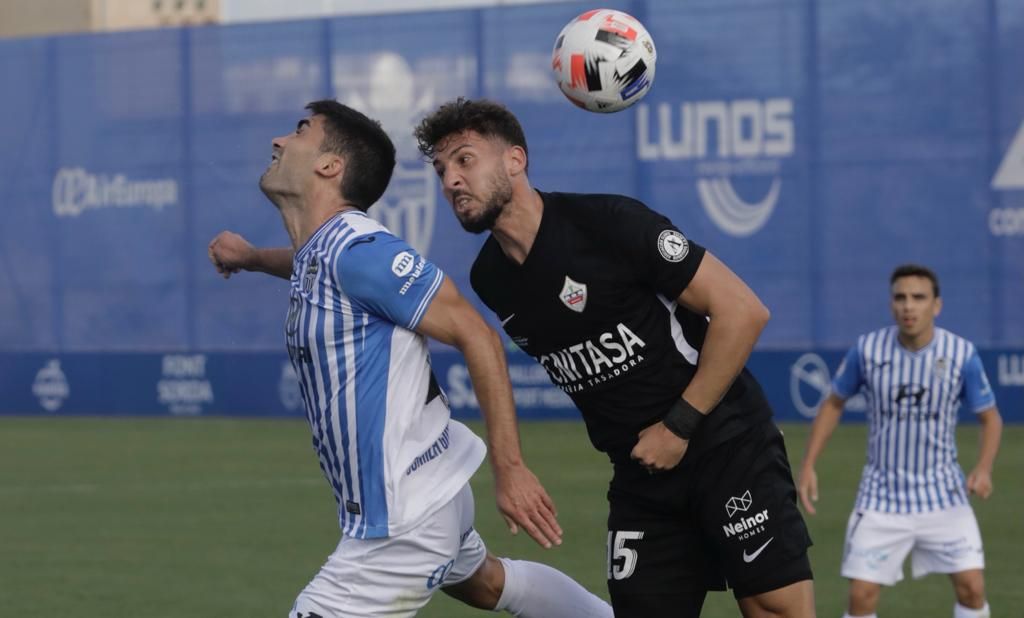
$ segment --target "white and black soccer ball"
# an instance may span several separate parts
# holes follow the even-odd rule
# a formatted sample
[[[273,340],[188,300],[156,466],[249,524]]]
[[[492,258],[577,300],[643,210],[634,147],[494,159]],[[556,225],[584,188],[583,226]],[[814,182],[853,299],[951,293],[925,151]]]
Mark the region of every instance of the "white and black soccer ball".
[[[656,50],[651,36],[638,20],[624,12],[610,9],[595,9],[581,14],[566,25],[556,39],[553,51],[552,66],[559,88],[571,102],[588,111],[604,113],[617,112],[630,106],[642,99],[650,89],[655,75]]]

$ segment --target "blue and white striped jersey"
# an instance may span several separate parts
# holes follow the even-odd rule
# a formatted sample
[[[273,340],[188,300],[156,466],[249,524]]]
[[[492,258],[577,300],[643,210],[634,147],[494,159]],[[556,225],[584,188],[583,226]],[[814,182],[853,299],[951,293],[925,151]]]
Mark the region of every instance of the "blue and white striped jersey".
[[[995,406],[995,398],[974,345],[966,339],[936,327],[933,340],[921,350],[912,353],[898,342],[898,328],[893,326],[861,336],[840,365],[832,384],[833,393],[845,399],[863,389],[868,402],[868,439],[867,458],[858,492],[855,509],[897,513],[918,513],[944,509],[967,502],[964,475],[958,462],[954,433],[959,409],[964,402],[974,414]]]
[[[314,448],[324,475],[334,491],[342,533],[357,538],[379,538],[403,533],[451,499],[479,466],[486,452],[482,441],[466,427],[450,419],[447,401],[432,374],[425,338],[414,332],[443,282],[444,273],[381,225],[358,210],[339,213],[323,224],[294,256],[289,308],[285,329],[289,355],[299,380]]]

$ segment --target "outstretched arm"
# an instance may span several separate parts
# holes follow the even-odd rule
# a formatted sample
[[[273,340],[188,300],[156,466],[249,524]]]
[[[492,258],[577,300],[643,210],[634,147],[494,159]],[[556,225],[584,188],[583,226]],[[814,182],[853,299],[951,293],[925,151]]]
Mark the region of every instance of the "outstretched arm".
[[[555,505],[535,475],[527,468],[522,458],[516,414],[504,351],[499,336],[458,291],[447,276],[415,331],[455,347],[463,354],[486,425],[490,458],[495,480],[498,507],[513,534],[521,527],[539,544],[547,548],[561,543],[562,531],[557,522]]]
[[[834,393],[829,395],[820,407],[812,426],[799,476],[798,487],[801,502],[805,510],[810,514],[817,514],[814,504],[818,499],[818,486],[815,468],[815,464],[838,423],[843,410],[844,400]]]
[[[290,279],[294,252],[291,248],[255,248],[241,235],[228,231],[221,231],[210,243],[208,247],[209,258],[219,273],[227,278],[241,270],[262,272],[285,279]]]
[[[708,414],[718,403],[744,366],[759,336],[771,315],[752,290],[724,264],[707,251],[692,279],[678,299],[679,303],[710,319],[696,374],[681,395],[685,405],[703,415]],[[672,432],[663,421],[642,431],[632,457],[651,470],[670,469],[679,463],[686,451],[689,442]]]
[[[996,455],[999,448],[1003,423],[997,408],[993,407],[979,413],[978,418],[981,425],[979,460],[967,478],[967,487],[969,492],[987,500],[993,490],[991,475]]]

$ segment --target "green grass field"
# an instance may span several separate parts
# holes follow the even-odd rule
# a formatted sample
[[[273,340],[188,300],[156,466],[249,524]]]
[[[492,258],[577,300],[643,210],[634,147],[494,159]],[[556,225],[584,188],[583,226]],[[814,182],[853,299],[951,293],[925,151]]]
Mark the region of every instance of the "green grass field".
[[[337,542],[332,499],[310,451],[307,429],[301,421],[202,419],[62,419],[4,418],[0,420],[0,616],[135,616],[151,618],[271,616],[283,618],[292,601]],[[565,533],[564,546],[544,551],[523,535],[510,537],[494,508],[489,470],[481,470],[475,479],[478,527],[494,553],[549,562],[605,597],[605,491],[610,469],[604,457],[590,449],[581,423],[524,423],[522,430],[527,459],[556,501]],[[986,544],[989,597],[995,616],[1024,616],[1024,589],[1020,566],[1024,551],[1024,487],[1018,475],[1024,466],[1024,427],[1007,427],[995,475],[996,493],[990,501],[974,503]],[[838,574],[843,532],[863,460],[864,427],[842,426],[818,468],[822,487],[818,516],[810,518],[819,616],[840,617],[845,604],[845,582]],[[954,599],[947,579],[934,575],[884,591],[879,613],[884,616],[950,616]],[[420,616],[452,618],[487,614],[466,609],[439,593]],[[711,594],[704,616],[738,616],[730,593]],[[967,467],[975,460],[977,431],[971,426],[960,428],[961,459]],[[802,455],[807,425],[785,426],[791,457]]]

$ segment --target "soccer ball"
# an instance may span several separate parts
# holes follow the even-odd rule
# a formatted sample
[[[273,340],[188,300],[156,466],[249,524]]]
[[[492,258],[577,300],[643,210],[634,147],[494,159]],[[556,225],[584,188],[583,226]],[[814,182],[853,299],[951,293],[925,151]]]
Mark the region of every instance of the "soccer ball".
[[[652,38],[642,24],[635,18],[623,12],[609,9],[597,9],[583,13],[568,23],[557,37],[553,50],[552,67],[560,90],[575,105],[592,112],[608,113],[620,111],[634,104],[644,97],[652,85],[655,73],[656,52]]]

